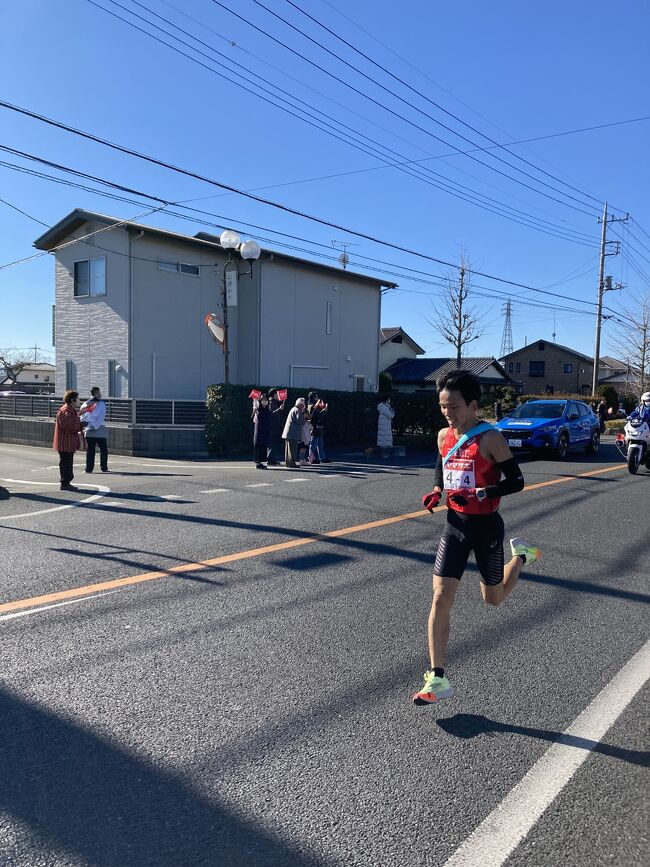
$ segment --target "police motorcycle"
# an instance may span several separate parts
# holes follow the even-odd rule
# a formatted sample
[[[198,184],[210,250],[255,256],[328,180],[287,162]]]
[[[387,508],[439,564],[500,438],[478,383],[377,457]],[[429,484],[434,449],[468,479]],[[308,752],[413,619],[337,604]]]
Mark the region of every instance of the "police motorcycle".
[[[650,411],[650,392],[644,392],[638,409],[628,417],[623,434],[619,433],[616,437],[616,445],[627,463],[628,469],[631,474],[636,474],[642,463],[650,471]]]

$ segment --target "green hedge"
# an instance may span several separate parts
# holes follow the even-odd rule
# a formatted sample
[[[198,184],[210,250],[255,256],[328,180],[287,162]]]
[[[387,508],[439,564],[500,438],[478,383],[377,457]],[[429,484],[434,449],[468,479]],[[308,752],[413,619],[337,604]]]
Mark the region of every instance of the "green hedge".
[[[218,384],[210,386],[207,393],[207,406],[206,437],[210,453],[221,456],[252,454],[253,425],[251,420],[252,402],[247,397],[253,387],[265,391],[268,387]],[[326,445],[337,447],[343,446],[368,447],[376,444],[377,428],[377,404],[383,399],[377,393],[322,390],[322,395],[329,405],[326,422],[325,435]],[[437,393],[411,394],[392,393],[391,398],[395,410],[394,431],[401,444],[412,440],[414,446],[430,441],[433,448],[437,432],[445,423],[438,408]],[[289,388],[283,420],[298,397],[306,397],[309,389]]]

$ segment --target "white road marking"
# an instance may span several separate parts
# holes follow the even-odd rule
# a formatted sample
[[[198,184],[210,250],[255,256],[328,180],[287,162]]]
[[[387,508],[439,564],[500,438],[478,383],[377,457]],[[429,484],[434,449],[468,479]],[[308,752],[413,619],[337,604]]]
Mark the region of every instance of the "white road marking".
[[[500,803],[445,863],[444,867],[501,867],[526,836],[631,701],[650,676],[650,641],[648,641],[626,664],[593,700]],[[580,745],[574,744],[574,737],[587,742]]]
[[[160,499],[171,501],[182,500],[185,498],[179,495],[170,494],[168,495],[162,495],[161,494]]]
[[[226,492],[230,492],[230,489],[219,488],[217,489],[202,490],[198,493],[207,494]]]
[[[98,493],[80,501],[59,506],[40,510],[0,516],[0,522],[8,521],[26,517],[31,517],[60,511],[82,506],[97,501],[110,492],[110,487],[99,485],[81,484],[76,487],[83,488],[89,488],[96,489]],[[59,483],[49,482],[39,482],[32,480],[20,480],[16,479],[2,478],[0,481],[16,484],[51,486],[58,487]]]
[[[304,482],[309,480],[306,478],[291,478],[286,480],[289,483]]]
[[[251,484],[245,485],[245,487],[250,488],[256,488],[266,486],[272,486],[272,483],[257,483],[255,484]]]
[[[82,598],[63,601],[58,603],[8,614],[0,616],[0,621],[12,619],[31,615],[55,608],[95,598],[98,598],[120,592],[127,588],[125,587],[114,590],[112,590],[97,594],[89,595]]]

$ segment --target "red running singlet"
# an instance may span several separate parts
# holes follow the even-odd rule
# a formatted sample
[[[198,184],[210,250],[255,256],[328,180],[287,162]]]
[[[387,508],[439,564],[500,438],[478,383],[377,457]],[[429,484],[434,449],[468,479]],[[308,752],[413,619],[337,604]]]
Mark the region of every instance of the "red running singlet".
[[[462,488],[480,488],[497,484],[501,478],[501,468],[481,455],[479,446],[480,434],[466,441],[443,465],[444,490],[448,492]],[[499,508],[500,498],[488,498],[481,502],[475,499],[471,500],[463,507],[449,500],[449,493],[447,493],[447,507],[455,511],[470,515],[482,515],[494,513]],[[443,441],[441,453],[443,459],[458,441],[453,429],[449,428]]]

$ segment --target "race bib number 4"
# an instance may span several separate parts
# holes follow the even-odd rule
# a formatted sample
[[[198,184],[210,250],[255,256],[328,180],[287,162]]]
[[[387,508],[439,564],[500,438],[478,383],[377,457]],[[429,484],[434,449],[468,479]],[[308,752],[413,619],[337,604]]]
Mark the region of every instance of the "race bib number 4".
[[[444,486],[446,490],[465,488],[475,488],[475,466],[473,460],[459,459],[450,458],[446,463],[444,473]]]

